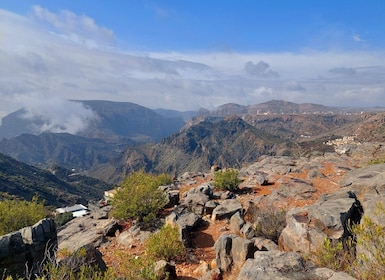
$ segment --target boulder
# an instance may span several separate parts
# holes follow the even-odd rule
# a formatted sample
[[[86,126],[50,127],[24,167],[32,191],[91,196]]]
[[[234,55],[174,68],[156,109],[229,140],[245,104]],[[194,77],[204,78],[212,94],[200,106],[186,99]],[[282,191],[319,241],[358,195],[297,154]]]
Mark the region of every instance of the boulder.
[[[212,221],[226,219],[230,219],[232,215],[241,210],[242,208],[241,202],[240,202],[235,199],[227,199],[223,201],[213,210],[212,217]]]
[[[149,231],[142,231],[138,225],[133,225],[127,230],[119,234],[119,235],[116,240],[120,244],[127,247],[132,247],[137,245],[138,244],[144,244],[147,239],[151,236],[151,232]]]
[[[257,250],[262,251],[269,251],[278,250],[278,245],[271,240],[270,239],[266,239],[262,237],[257,237],[253,239],[254,241],[254,246],[255,246]]]
[[[102,255],[99,250],[97,250],[93,245],[89,244],[76,250],[72,256],[66,257],[58,260],[59,265],[64,266],[68,270],[76,272],[80,271],[82,265],[83,266],[89,267],[91,266],[95,268],[99,271],[106,271],[107,267],[103,259],[102,260]]]
[[[202,193],[188,193],[183,199],[182,203],[180,204],[187,206],[191,211],[192,212],[197,214],[198,215],[203,215],[205,211],[205,206],[208,201],[209,201],[209,197],[206,194]]]
[[[254,257],[246,260],[239,273],[237,280],[256,280],[260,279],[267,280],[289,280],[293,279],[304,280],[312,279],[325,280],[340,279],[353,280],[354,278],[345,273],[337,272],[327,269],[320,269],[316,267],[312,263],[308,263],[298,254],[294,252],[283,252],[275,250],[273,251],[259,251],[255,252]]]
[[[170,215],[166,216],[165,223],[172,225],[178,225],[180,237],[186,246],[191,247],[191,241],[189,237],[189,232],[193,231],[198,229],[202,222],[203,221],[201,216],[189,211],[188,206],[180,205],[173,210]]]
[[[34,225],[30,227],[26,227],[19,230],[0,237],[0,275],[5,275],[5,267],[8,274],[15,276],[16,275],[26,275],[26,273],[37,273],[41,268],[42,263],[48,259],[52,259],[56,253],[57,247],[57,235],[55,222],[51,219],[42,219]]]
[[[240,268],[243,264],[248,258],[252,258],[254,253],[256,249],[253,242],[247,239],[238,236],[233,234],[222,234],[214,244],[214,248],[216,255],[216,263],[218,268],[222,271],[227,272],[231,271],[235,267]]]
[[[176,270],[175,265],[171,264],[171,263],[164,260],[161,260],[156,262],[154,268],[154,272],[156,276],[156,279],[161,280],[174,280],[178,279],[176,272]]]
[[[271,196],[278,196],[282,198],[293,198],[297,200],[300,200],[307,199],[311,198],[316,191],[317,191],[313,186],[311,182],[295,178],[291,178],[290,180],[279,185],[277,189],[273,191]]]
[[[344,240],[350,234],[348,229],[351,223],[359,223],[363,210],[360,201],[357,200],[352,192],[347,192],[343,191],[332,194],[325,195],[318,201],[314,205],[301,208],[294,208],[287,212],[286,219],[286,226],[282,232],[279,239],[279,246],[284,250],[288,250],[308,254],[313,251],[321,245],[326,237],[336,240]]]
[[[106,219],[94,219],[92,214],[87,216],[79,217],[74,219],[70,221],[62,227],[58,233],[58,243],[59,249],[65,248],[72,252],[74,252],[80,248],[87,245],[92,245],[98,247],[103,243],[107,241],[105,236],[112,236],[119,227],[118,225],[118,221],[112,218]]]

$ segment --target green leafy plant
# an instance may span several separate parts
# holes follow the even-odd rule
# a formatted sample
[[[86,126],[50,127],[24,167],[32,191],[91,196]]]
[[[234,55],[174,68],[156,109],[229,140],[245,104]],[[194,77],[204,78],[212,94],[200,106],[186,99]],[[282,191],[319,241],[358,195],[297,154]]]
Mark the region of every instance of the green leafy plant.
[[[116,189],[117,191],[111,203],[113,207],[112,216],[118,219],[122,220],[135,219],[141,222],[147,223],[155,218],[159,211],[163,208],[166,203],[166,197],[163,191],[159,189],[159,186],[170,184],[172,181],[171,177],[163,174],[157,176],[145,173],[143,169],[134,173],[124,180],[124,182]]]
[[[224,170],[220,170],[215,172],[214,175],[214,186],[220,189],[232,191],[234,191],[238,190],[238,186],[243,181],[238,178],[238,171],[234,169],[228,169]]]
[[[40,220],[48,216],[48,212],[44,206],[44,201],[40,202],[38,201],[38,197],[34,196],[31,201],[20,200],[16,199],[8,199],[0,202],[0,236],[11,232],[16,231],[24,227],[33,225]]]
[[[185,248],[183,243],[180,239],[180,235],[179,233],[178,226],[164,225],[160,230],[160,231],[154,234],[150,237],[146,243],[146,253],[150,258],[159,259],[157,260],[163,259],[168,261],[177,259],[182,257],[185,252]]]

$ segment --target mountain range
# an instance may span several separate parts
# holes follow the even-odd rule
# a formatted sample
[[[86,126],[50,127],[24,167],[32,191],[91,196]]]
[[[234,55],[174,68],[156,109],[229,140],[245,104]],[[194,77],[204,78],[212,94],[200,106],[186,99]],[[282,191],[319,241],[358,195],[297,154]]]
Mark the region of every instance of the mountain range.
[[[379,108],[336,108],[313,104],[299,104],[283,101],[274,101],[248,106],[233,104],[226,104],[213,110],[201,109],[196,112],[182,112],[161,109],[153,110],[128,102],[123,103],[106,101],[71,101],[81,103],[84,108],[91,110],[94,115],[85,128],[76,134],[46,132],[38,133],[46,120],[42,118],[26,118],[25,108],[4,117],[0,129],[0,152],[25,163],[47,170],[62,168],[76,174],[90,176],[109,183],[92,193],[99,196],[105,188],[117,184],[132,172],[143,168],[149,172],[164,172],[175,176],[187,171],[200,171],[209,170],[213,163],[225,167],[239,167],[256,161],[262,155],[306,155],[331,151],[331,147],[324,144],[328,140],[352,135],[359,141],[385,141],[385,113]],[[70,193],[69,181],[54,186],[69,194],[70,199],[64,199],[59,203],[90,197],[80,192]],[[9,186],[19,186],[23,184],[8,182],[4,179],[0,191],[13,193],[18,188]],[[14,178],[10,173],[10,169],[2,167],[4,178]],[[52,203],[59,204],[43,190],[36,190],[44,193]],[[34,194],[32,188],[29,192],[29,197]],[[25,178],[35,176],[19,175]]]

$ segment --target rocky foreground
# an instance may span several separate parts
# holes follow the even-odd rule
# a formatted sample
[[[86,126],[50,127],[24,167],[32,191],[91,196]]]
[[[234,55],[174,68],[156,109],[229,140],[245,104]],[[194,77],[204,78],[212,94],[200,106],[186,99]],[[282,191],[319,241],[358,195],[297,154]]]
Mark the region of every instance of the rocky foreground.
[[[163,222],[177,224],[181,230],[181,235],[189,248],[186,262],[174,264],[177,279],[354,279],[345,273],[317,267],[303,258],[318,249],[326,237],[338,241],[347,234],[347,222],[353,220],[360,220],[363,214],[374,218],[375,203],[385,201],[385,163],[367,164],[375,159],[385,159],[385,150],[383,144],[367,144],[351,143],[344,147],[338,146],[335,153],[306,157],[279,157],[263,156],[255,163],[239,170],[239,175],[243,180],[239,193],[214,190],[211,173],[185,173],[178,178],[178,182],[163,189],[169,194],[173,205],[165,215]],[[92,244],[102,252],[102,259],[109,266],[119,265],[115,257],[117,252],[123,251],[138,255],[143,254],[143,243],[152,232],[142,230],[135,225],[122,228],[112,219],[108,217],[108,207],[99,210],[86,217],[75,219],[58,232],[59,249],[64,248],[74,251],[82,246]],[[282,209],[286,210],[286,225],[277,240],[271,240],[257,236],[258,217],[255,217],[256,209],[263,208]]]
[[[253,279],[355,279],[347,274],[316,266],[308,259],[321,245],[326,237],[332,240],[341,240],[349,234],[348,227],[351,221],[359,222],[363,216],[368,216],[384,226],[385,222],[374,214],[376,202],[385,202],[385,146],[380,143],[362,144],[353,142],[334,142],[336,152],[305,157],[284,157],[262,156],[254,163],[239,170],[239,177],[243,180],[237,193],[214,189],[212,173],[183,173],[174,184],[161,187],[168,194],[170,201],[158,226],[166,223],[178,225],[182,239],[187,248],[187,256],[184,262],[171,263],[161,262],[157,266],[167,267],[175,279],[191,280],[196,279],[236,279],[240,280]],[[58,229],[56,238],[56,228],[48,222],[1,237],[0,242],[0,255],[1,267],[23,265],[27,255],[30,259],[30,263],[34,264],[40,252],[44,253],[46,240],[57,242],[59,248],[74,252],[85,246],[90,253],[90,261],[96,261],[102,269],[108,267],[114,268],[120,265],[118,256],[120,252],[128,252],[136,257],[144,254],[144,243],[153,232],[141,229],[136,223],[121,225],[115,220],[109,217],[110,205],[93,211],[90,215],[72,220],[63,227]],[[263,209],[275,213],[284,213],[283,220],[277,220],[278,235],[260,236],[258,229],[271,222],[265,219]]]

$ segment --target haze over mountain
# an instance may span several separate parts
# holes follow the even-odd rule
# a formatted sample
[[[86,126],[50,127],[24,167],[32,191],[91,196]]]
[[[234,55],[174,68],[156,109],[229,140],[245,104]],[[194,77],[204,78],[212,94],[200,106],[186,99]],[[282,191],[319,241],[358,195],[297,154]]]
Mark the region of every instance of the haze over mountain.
[[[82,136],[102,139],[108,141],[118,141],[122,137],[130,139],[136,142],[140,142],[157,141],[168,135],[177,131],[184,125],[183,112],[169,111],[170,116],[165,112],[161,115],[152,110],[137,104],[126,102],[117,102],[94,100],[88,101],[66,101],[62,108],[51,107],[47,105],[34,108],[30,106],[19,110],[3,118],[0,128],[0,138],[5,137],[9,138],[27,133],[37,135],[43,132],[47,132],[60,133],[65,132]]]

